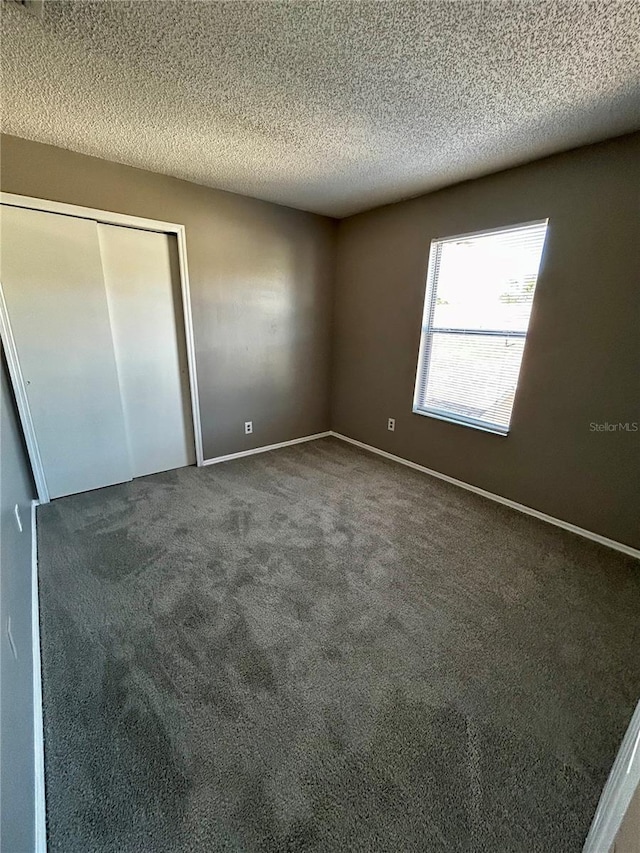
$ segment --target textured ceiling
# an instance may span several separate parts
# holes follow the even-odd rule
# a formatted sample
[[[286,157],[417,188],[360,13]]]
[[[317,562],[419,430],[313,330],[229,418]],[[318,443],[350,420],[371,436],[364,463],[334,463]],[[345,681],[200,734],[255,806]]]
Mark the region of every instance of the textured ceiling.
[[[193,2],[45,0],[41,20],[11,2],[3,2],[2,39],[3,129],[9,133],[201,183],[334,216],[345,215],[640,127],[640,2],[541,0],[354,2]]]

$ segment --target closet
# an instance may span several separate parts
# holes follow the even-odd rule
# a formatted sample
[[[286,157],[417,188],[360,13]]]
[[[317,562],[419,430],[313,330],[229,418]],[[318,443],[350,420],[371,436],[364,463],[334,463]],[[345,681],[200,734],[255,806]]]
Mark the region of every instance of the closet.
[[[103,223],[91,219],[2,204],[0,208],[0,274],[6,309],[44,479],[51,498],[94,489],[196,462],[176,239],[174,235]]]

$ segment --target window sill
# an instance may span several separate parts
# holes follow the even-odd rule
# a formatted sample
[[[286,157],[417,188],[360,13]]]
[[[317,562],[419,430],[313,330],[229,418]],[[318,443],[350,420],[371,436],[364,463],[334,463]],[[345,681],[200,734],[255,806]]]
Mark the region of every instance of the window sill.
[[[506,438],[508,435],[508,429],[502,429],[499,427],[481,423],[427,410],[414,407],[412,411],[415,414],[435,419],[456,425],[470,428]]]

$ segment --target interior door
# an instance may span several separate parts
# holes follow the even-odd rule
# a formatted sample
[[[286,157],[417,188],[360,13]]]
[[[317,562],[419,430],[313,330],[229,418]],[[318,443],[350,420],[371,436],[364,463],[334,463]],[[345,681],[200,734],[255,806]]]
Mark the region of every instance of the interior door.
[[[165,234],[119,226],[99,224],[98,229],[114,347],[131,459],[133,476],[138,477],[195,463],[195,453],[176,239]]]
[[[49,495],[53,498],[130,480],[132,475],[106,295],[96,221],[4,205],[0,206],[0,275]]]

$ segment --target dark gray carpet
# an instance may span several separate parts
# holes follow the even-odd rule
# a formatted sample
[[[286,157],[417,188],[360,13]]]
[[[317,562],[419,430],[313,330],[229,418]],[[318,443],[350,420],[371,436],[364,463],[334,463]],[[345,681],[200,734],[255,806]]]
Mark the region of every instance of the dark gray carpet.
[[[189,468],[56,501],[38,511],[40,558],[49,850],[67,853],[183,853],[187,851],[390,851],[519,851],[549,853],[580,850],[601,790],[640,691],[640,563],[427,476],[327,439],[200,470]]]

